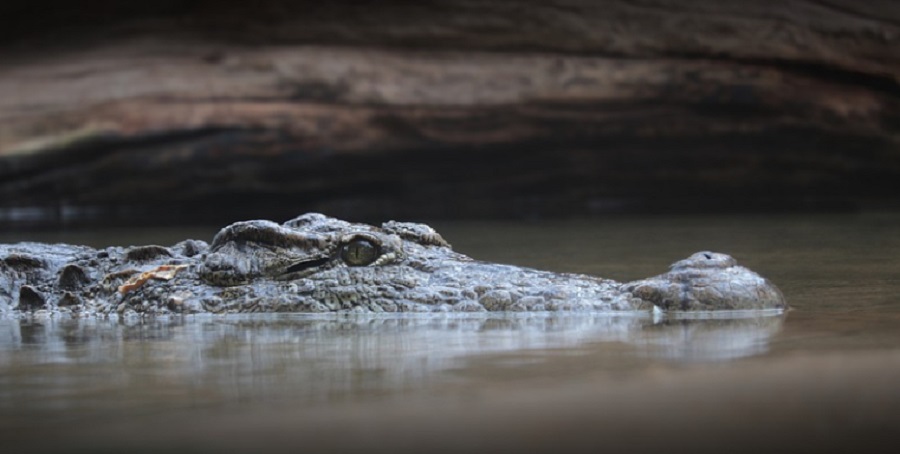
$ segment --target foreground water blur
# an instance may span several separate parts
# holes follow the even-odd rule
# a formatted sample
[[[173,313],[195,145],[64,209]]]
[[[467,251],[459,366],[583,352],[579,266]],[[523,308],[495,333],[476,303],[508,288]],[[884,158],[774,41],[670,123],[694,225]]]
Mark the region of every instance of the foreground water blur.
[[[765,449],[773,443],[816,450],[859,449],[892,435],[900,406],[900,216],[891,213],[838,216],[616,218],[604,221],[517,223],[432,223],[458,250],[479,259],[628,280],[659,274],[671,263],[698,250],[724,251],[779,285],[793,308],[788,314],[697,319],[605,314],[448,314],[424,316],[272,315],[115,320],[0,320],[0,438],[17,452],[184,451],[337,449],[358,451],[583,450],[621,449],[654,450],[681,447],[714,451],[726,443],[738,452]],[[4,234],[0,241],[62,241],[92,245],[170,243],[186,237],[210,239],[216,228]]]

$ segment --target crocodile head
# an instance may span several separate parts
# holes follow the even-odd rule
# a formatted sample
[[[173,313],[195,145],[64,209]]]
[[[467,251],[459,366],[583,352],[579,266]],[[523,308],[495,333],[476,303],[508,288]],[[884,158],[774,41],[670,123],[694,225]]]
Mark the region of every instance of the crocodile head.
[[[783,307],[783,299],[775,287],[746,268],[736,266],[733,259],[723,254],[699,253],[674,265],[669,273],[642,281],[626,284],[591,276],[549,272],[520,267],[482,262],[453,251],[448,243],[428,225],[388,221],[380,227],[352,223],[312,213],[300,216],[282,225],[267,221],[248,221],[230,225],[217,234],[197,269],[198,278],[211,287],[220,288],[209,301],[208,309],[230,311],[326,311],[347,310],[371,312],[417,311],[556,310],[588,309],[614,311],[651,309],[654,305],[666,310],[690,310]]]
[[[536,311],[550,310],[641,311],[657,308],[668,311],[779,308],[785,307],[782,295],[771,283],[722,254],[702,252],[676,263],[668,273],[628,284],[581,274],[558,273],[479,261],[453,251],[449,244],[428,225],[390,221],[378,227],[347,222],[311,212],[281,224],[260,220],[235,223],[222,229],[209,244],[189,239],[170,248],[150,246],[97,250],[59,245],[27,244],[0,246],[0,295],[9,294],[10,307],[20,311],[47,309],[108,313],[114,310],[121,313],[282,312]]]

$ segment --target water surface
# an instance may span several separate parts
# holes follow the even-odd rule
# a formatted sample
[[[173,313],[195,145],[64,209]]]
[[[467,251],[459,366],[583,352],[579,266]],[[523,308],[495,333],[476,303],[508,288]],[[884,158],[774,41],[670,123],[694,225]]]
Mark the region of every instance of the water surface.
[[[678,447],[714,451],[726,442],[737,451],[769,450],[772,444],[819,449],[861,449],[893,433],[900,404],[900,215],[874,213],[850,216],[708,217],[651,217],[569,222],[513,223],[432,223],[456,249],[479,259],[629,280],[661,273],[671,263],[701,249],[726,252],[778,284],[793,309],[783,316],[688,320],[605,314],[456,314],[429,316],[202,316],[145,320],[0,320],[0,438],[17,451],[70,452],[274,450],[292,452],[305,448],[396,452],[498,450],[541,451],[559,448],[657,450]],[[217,228],[0,234],[0,241],[59,241],[93,245],[171,244],[188,236],[209,240]]]

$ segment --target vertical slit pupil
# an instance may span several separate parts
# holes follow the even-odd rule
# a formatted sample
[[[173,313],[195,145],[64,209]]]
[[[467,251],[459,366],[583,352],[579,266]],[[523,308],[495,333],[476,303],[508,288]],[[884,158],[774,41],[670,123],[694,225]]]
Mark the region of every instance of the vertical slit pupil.
[[[346,245],[342,251],[342,259],[351,266],[365,266],[375,261],[378,255],[378,249],[372,242],[362,239],[356,239]]]

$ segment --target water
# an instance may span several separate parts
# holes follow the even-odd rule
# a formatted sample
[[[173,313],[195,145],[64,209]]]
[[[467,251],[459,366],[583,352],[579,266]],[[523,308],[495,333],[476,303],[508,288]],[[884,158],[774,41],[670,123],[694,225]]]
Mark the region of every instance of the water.
[[[672,262],[702,249],[726,252],[779,285],[793,309],[785,316],[700,320],[676,320],[590,314],[515,314],[378,317],[324,316],[199,317],[136,321],[68,320],[0,321],[0,443],[19,452],[184,452],[336,450],[362,452],[611,450],[653,451],[686,449],[716,452],[726,443],[731,451],[864,449],[894,435],[900,407],[900,215],[872,213],[852,216],[714,217],[656,217],[524,224],[459,222],[432,223],[460,251],[484,260],[631,280],[660,273]],[[0,241],[61,241],[95,245],[153,243],[169,244],[186,237],[211,238],[216,228],[1,234]]]

